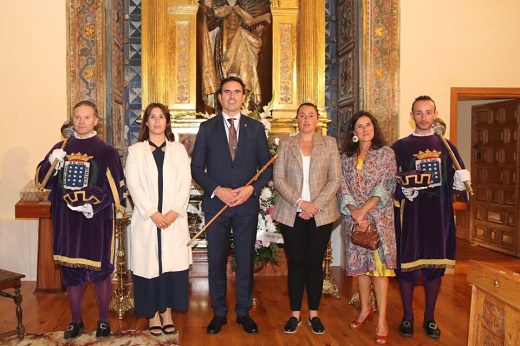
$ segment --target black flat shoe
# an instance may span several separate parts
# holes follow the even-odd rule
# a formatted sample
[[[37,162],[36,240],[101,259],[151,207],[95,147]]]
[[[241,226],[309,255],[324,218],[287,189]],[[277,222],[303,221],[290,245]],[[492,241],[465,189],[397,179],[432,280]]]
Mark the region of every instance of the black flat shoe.
[[[436,323],[434,320],[428,320],[430,321],[426,321],[423,323],[423,327],[426,333],[430,338],[434,338],[435,339],[440,337],[441,333],[441,332]]]
[[[316,334],[320,335],[324,333],[325,329],[325,328],[320,319],[318,318],[320,317],[313,317],[313,318],[308,320],[308,323],[311,327],[313,333]]]
[[[161,336],[163,332],[163,328],[160,326],[153,326],[149,328],[150,334],[157,337]]]
[[[284,332],[287,334],[292,334],[296,332],[297,328],[301,323],[301,319],[297,319],[296,317],[291,317],[286,323],[284,327]]]
[[[215,315],[207,327],[207,333],[210,334],[217,334],[220,332],[223,325],[227,324],[227,320],[226,316],[217,316]]]
[[[246,315],[242,317],[237,317],[237,323],[243,326],[244,331],[250,334],[254,334],[258,333],[258,327],[255,322],[249,315]]]
[[[167,335],[170,335],[175,333],[176,331],[176,329],[174,325],[172,324],[167,324],[162,327],[162,332]]]
[[[98,321],[98,324],[96,332],[96,338],[99,340],[104,339],[110,336],[111,330],[109,324],[105,322]]]
[[[399,333],[404,336],[411,336],[414,334],[413,321],[406,319],[403,318],[403,319],[399,325],[398,330],[399,328]]]
[[[78,337],[82,334],[84,327],[84,325],[82,321],[78,323],[73,322],[69,323],[65,332],[64,333],[64,339],[68,341],[74,339]]]

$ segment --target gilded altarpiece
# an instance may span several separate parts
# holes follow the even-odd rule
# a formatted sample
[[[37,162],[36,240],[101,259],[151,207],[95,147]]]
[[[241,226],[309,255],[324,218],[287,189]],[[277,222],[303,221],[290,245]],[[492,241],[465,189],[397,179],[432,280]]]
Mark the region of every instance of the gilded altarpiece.
[[[389,143],[397,138],[398,73],[399,69],[398,0],[369,0],[361,2],[350,0],[337,0],[338,50],[342,50],[341,43],[357,45],[352,52],[338,58],[338,134],[339,138],[352,112],[360,109],[368,110],[377,115]],[[120,28],[123,0],[68,0],[68,71],[70,90],[70,107],[80,100],[89,99],[97,103],[103,120],[99,130],[101,137],[108,140],[125,152],[123,115],[124,105],[122,99],[124,84],[122,47],[123,39]],[[276,0],[271,2],[272,26],[272,89],[274,109],[272,133],[285,134],[295,131],[291,120],[300,102],[310,101],[317,104],[324,120],[321,125],[325,130],[327,121],[325,107],[325,55],[317,53],[325,51],[325,1]],[[196,112],[197,88],[197,26],[198,0],[157,0],[142,2],[142,105],[155,101],[166,102],[174,114]],[[196,133],[201,119],[191,116],[185,116],[174,121],[182,132]]]

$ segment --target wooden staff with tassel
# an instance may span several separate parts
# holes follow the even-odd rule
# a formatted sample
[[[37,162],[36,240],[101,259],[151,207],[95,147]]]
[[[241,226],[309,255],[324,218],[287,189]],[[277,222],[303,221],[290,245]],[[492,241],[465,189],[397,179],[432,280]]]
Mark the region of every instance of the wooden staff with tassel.
[[[449,155],[452,160],[454,166],[455,166],[456,170],[460,170],[462,169],[449,144],[444,137],[442,131],[442,125],[433,124],[432,128],[435,134],[440,138],[447,150]],[[469,195],[473,195],[474,193],[470,183],[470,181],[464,181],[465,186],[466,190],[469,194]]]
[[[191,246],[194,241],[203,233],[204,233],[209,226],[229,207],[226,203],[221,209],[209,222],[205,224],[203,228],[194,236],[190,240],[186,245],[187,246]],[[275,154],[247,183],[244,187],[246,187],[250,185],[255,181],[256,181],[261,174],[277,159],[278,155],[279,154]]]

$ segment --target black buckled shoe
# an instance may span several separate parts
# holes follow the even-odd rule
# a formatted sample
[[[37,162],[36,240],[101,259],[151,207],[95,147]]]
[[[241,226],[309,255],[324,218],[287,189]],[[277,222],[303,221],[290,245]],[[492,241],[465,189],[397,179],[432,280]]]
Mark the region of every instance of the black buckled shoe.
[[[404,336],[413,336],[414,332],[413,322],[414,321],[403,318],[403,319],[399,325],[398,330],[399,328],[399,333]]]
[[[98,324],[96,332],[96,338],[99,340],[107,338],[110,336],[111,330],[109,324],[105,322],[99,321],[98,320]]]
[[[320,319],[318,318],[320,317],[313,317],[313,318],[308,320],[308,323],[311,327],[313,333],[316,334],[320,335],[324,333],[325,329],[325,328]]]
[[[296,332],[297,328],[301,323],[301,319],[297,319],[296,317],[291,317],[286,323],[284,327],[284,332],[287,334],[292,334]]]
[[[258,327],[255,322],[249,315],[246,315],[242,317],[237,317],[237,323],[243,326],[244,331],[250,334],[254,334],[258,333]]]
[[[423,323],[423,327],[427,335],[431,338],[439,338],[441,334],[441,332],[438,326],[434,320],[428,320]]]
[[[78,337],[82,334],[84,327],[84,325],[82,321],[78,322],[80,323],[70,322],[66,330],[64,333],[64,339],[68,341],[74,339]]]
[[[207,334],[217,334],[220,332],[223,325],[227,324],[227,320],[226,316],[217,316],[215,315],[207,327]]]

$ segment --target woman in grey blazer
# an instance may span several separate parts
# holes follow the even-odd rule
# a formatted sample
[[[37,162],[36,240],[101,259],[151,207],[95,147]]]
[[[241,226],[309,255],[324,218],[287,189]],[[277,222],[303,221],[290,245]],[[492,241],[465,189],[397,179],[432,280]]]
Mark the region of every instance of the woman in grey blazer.
[[[288,260],[288,283],[290,302],[292,313],[284,328],[284,332],[290,334],[295,332],[301,320],[300,313],[304,289],[306,285],[309,310],[308,322],[314,334],[323,334],[325,329],[317,314],[322,292],[323,280],[322,263],[332,230],[333,222],[340,217],[335,196],[341,181],[341,170],[340,159],[335,138],[322,136],[316,131],[319,120],[319,114],[316,106],[311,103],[304,103],[298,108],[296,118],[300,134],[282,141],[277,151],[279,156],[274,165],[274,185],[279,194],[275,206],[274,219],[280,223]]]

